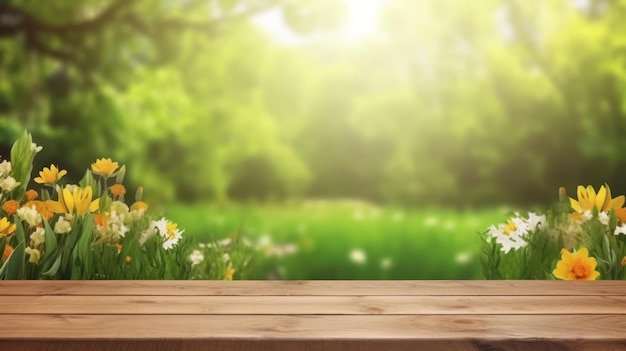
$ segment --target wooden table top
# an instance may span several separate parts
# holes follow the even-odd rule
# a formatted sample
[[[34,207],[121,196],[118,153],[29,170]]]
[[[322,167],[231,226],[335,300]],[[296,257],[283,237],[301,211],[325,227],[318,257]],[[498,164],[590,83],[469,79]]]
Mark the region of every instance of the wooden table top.
[[[552,350],[626,350],[626,283],[621,281],[572,282],[560,281],[1,281],[0,286],[0,350],[226,350]]]

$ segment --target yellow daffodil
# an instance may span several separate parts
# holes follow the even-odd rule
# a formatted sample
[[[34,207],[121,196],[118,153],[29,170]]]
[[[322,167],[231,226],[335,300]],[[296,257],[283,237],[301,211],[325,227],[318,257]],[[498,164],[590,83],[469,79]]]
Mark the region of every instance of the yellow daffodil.
[[[233,277],[236,271],[234,268],[230,267],[226,269],[225,274],[225,280],[233,280]]]
[[[50,168],[44,167],[44,169],[39,172],[39,177],[34,178],[34,181],[39,184],[54,184],[65,175],[67,174],[67,170],[59,170],[53,163]]]
[[[12,223],[5,217],[3,217],[0,221],[0,237],[3,237],[11,234],[15,231],[16,227],[16,225]]]
[[[593,257],[589,257],[588,249],[584,247],[573,253],[572,253],[565,249],[561,249],[561,259],[556,266],[552,273],[556,278],[566,280],[595,280],[600,276],[599,272],[595,270],[597,265],[597,260]]]
[[[90,185],[84,188],[75,187],[71,193],[69,189],[65,188],[59,193],[59,201],[47,201],[47,205],[56,213],[66,213],[75,214],[80,216],[86,214],[88,211],[93,212],[97,210],[99,206],[99,198],[92,201],[92,189]]]
[[[138,201],[134,203],[130,206],[131,211],[138,211],[140,210],[145,211],[148,209],[148,205],[144,202],[142,201]]]
[[[593,187],[589,185],[585,189],[582,185],[577,187],[577,194],[578,200],[570,198],[570,203],[573,210],[580,213],[584,212],[587,210],[593,211],[594,206],[601,212],[607,212],[612,209],[617,210],[621,209],[624,204],[626,199],[624,195],[621,195],[615,198],[611,198],[611,194],[609,185],[601,186],[598,192],[596,193]]]
[[[91,169],[95,174],[107,177],[115,172],[119,166],[118,162],[114,162],[109,158],[102,158],[96,160],[96,162],[91,164]]]

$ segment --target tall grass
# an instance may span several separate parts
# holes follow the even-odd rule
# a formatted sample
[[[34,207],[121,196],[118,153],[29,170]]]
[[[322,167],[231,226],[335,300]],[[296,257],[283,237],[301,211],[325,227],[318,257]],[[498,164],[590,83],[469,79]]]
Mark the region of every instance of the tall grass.
[[[203,205],[177,205],[169,207],[167,217],[180,224],[199,243],[220,240],[226,245],[237,239],[256,250],[251,270],[245,277],[254,279],[482,279],[481,267],[478,257],[481,244],[478,232],[484,231],[489,225],[500,222],[505,218],[506,209],[498,209],[475,211],[460,211],[448,209],[407,209],[391,207],[381,207],[358,201],[328,201],[318,200],[289,205],[235,205],[225,206]]]

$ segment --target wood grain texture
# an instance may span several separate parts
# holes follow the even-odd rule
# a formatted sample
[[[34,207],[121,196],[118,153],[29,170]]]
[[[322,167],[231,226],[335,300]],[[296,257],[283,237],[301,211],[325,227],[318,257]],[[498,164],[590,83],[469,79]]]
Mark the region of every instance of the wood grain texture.
[[[142,315],[155,314],[172,315],[181,314],[190,315],[217,314],[234,315],[245,314],[268,315],[368,315],[483,314],[591,314],[617,314],[626,315],[626,296],[516,296],[513,303],[510,296],[313,296],[96,296],[42,296],[13,296],[8,299],[0,299],[0,314],[75,314],[120,315],[127,314]]]
[[[193,281],[0,281],[0,350],[65,350],[129,350],[298,350],[395,350],[626,350],[626,283],[617,281],[577,282],[548,281]]]
[[[368,281],[346,280],[348,281],[4,281],[0,282],[0,295],[102,295],[181,296],[196,295],[200,296],[213,295],[256,296],[322,296],[326,295],[337,296],[341,295],[350,296],[376,295],[395,296],[512,296],[520,295],[569,296],[609,295],[623,294],[626,289],[623,281],[522,281],[516,280],[498,281]]]

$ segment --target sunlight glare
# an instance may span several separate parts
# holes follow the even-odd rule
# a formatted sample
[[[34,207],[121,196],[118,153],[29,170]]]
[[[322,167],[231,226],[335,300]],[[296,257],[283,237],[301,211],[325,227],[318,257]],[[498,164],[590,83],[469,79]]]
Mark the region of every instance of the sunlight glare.
[[[282,18],[279,10],[274,9],[257,16],[254,20],[256,24],[269,34],[272,39],[280,43],[292,45],[301,43],[311,39],[316,39],[325,38],[331,36],[349,42],[355,42],[365,38],[376,34],[378,30],[377,28],[378,18],[382,6],[393,0],[343,0],[346,7],[346,17],[344,23],[336,30],[331,31],[326,29],[313,35],[300,35],[294,32],[287,26]]]

